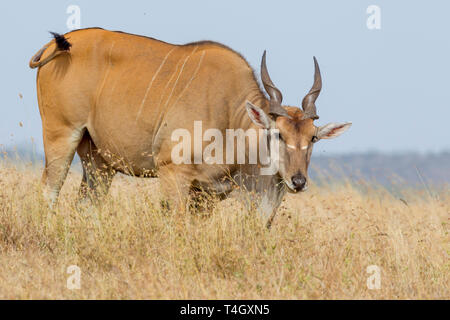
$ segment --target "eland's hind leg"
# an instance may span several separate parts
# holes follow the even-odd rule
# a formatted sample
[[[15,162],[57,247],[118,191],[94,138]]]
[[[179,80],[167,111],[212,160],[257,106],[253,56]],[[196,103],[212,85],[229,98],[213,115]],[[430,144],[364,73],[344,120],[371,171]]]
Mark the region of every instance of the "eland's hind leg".
[[[44,186],[44,195],[49,203],[50,208],[52,208],[56,202],[66,177],[77,147],[83,135],[84,129],[76,129],[62,124],[50,126],[43,122],[43,133],[45,157],[45,166],[42,177],[42,183]]]
[[[96,203],[97,203],[104,198],[108,192],[116,172],[102,157],[87,131],[86,131],[77,149],[77,152],[81,159],[83,171],[83,176],[79,191],[78,202],[83,202],[89,199]]]

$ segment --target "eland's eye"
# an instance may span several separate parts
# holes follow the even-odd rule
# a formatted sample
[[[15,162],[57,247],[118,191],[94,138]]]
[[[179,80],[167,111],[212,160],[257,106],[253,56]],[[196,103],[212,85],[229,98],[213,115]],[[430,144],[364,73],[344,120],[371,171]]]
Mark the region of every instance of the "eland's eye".
[[[311,140],[311,142],[315,143],[316,142],[318,141],[318,137],[317,136],[313,136]]]

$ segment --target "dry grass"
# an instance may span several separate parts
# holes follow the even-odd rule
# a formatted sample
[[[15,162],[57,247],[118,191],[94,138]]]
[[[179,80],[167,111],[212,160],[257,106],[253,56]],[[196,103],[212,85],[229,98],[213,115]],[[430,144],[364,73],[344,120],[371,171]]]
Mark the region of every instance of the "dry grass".
[[[367,186],[356,188],[346,184],[318,188],[313,186],[307,193],[287,196],[271,230],[267,230],[255,215],[246,213],[234,199],[221,202],[209,216],[165,214],[158,210],[158,181],[117,177],[107,200],[102,208],[78,212],[73,208],[81,175],[75,172],[70,174],[63,189],[56,215],[47,212],[39,193],[40,170],[0,163],[0,298],[27,299],[124,299],[306,299],[368,298],[372,299],[449,298],[449,230],[450,196],[447,190],[433,199],[424,191],[404,191],[407,205],[386,191]],[[366,267],[375,264],[381,268],[381,290],[368,290]],[[66,267],[76,264],[82,271],[80,290],[68,290]]]

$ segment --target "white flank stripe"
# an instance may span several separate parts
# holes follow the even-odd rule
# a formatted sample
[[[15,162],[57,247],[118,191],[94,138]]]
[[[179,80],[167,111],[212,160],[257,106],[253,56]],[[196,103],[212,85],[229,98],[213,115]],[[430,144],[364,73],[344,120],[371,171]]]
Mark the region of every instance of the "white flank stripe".
[[[114,47],[115,43],[114,41],[111,46],[109,51],[108,62],[108,66],[104,77],[99,91],[96,98],[95,104],[97,107],[99,100],[99,98],[104,88],[106,81],[107,78],[109,74],[111,66],[111,61],[112,51]]]
[[[180,71],[174,84],[170,94],[165,104],[165,108],[167,106],[172,96],[177,84],[185,66],[187,62],[191,56],[193,54],[194,54],[198,47],[197,45],[193,50],[190,55],[188,55],[184,61],[182,66],[181,67]]]
[[[162,62],[157,70],[149,83],[143,99],[142,101],[136,117],[136,123],[140,116],[145,102],[147,98],[153,83],[157,76],[167,60],[169,56],[175,48],[174,46],[168,53],[167,53]]]
[[[185,87],[179,95],[177,99],[173,104],[172,106],[176,105],[178,101],[189,86],[197,74],[199,70],[205,54],[206,52],[207,51],[203,51],[203,52],[200,59],[195,71],[194,72],[192,76],[188,82]]]

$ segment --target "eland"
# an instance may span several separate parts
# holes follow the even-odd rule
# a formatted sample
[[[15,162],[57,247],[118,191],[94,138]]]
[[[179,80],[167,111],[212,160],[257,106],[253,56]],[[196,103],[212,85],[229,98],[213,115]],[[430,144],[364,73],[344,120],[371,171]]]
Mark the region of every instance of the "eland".
[[[79,195],[81,201],[91,194],[98,200],[106,194],[116,172],[141,177],[160,177],[163,194],[171,206],[183,208],[188,200],[196,197],[196,190],[200,189],[224,199],[237,185],[254,195],[258,210],[266,217],[269,226],[286,192],[297,193],[308,189],[308,169],[314,144],[321,140],[337,137],[350,127],[352,123],[331,123],[317,127],[314,122],[318,117],[315,103],[322,89],[322,81],[318,61],[314,58],[314,84],[302,101],[301,108],[282,105],[283,95],[271,80],[266,64],[266,53],[262,56],[261,79],[265,92],[261,88],[252,68],[242,55],[220,43],[205,41],[176,45],[147,37],[97,28],[74,30],[64,35],[52,33],[54,38],[34,55],[29,64],[31,68],[37,68],[37,95],[42,124],[45,155],[45,166],[42,179],[50,205],[55,203],[75,153],[82,159],[83,174]],[[261,163],[175,163],[172,158],[172,151],[176,143],[171,137],[174,131],[181,128],[193,134],[195,121],[201,121],[203,129],[214,129],[223,133],[231,129],[276,129],[277,134],[268,136],[264,143],[276,140],[278,148],[270,151],[270,157],[276,156],[280,164],[272,175],[260,175]],[[199,156],[192,146],[191,158]],[[248,151],[234,150],[234,156]]]

